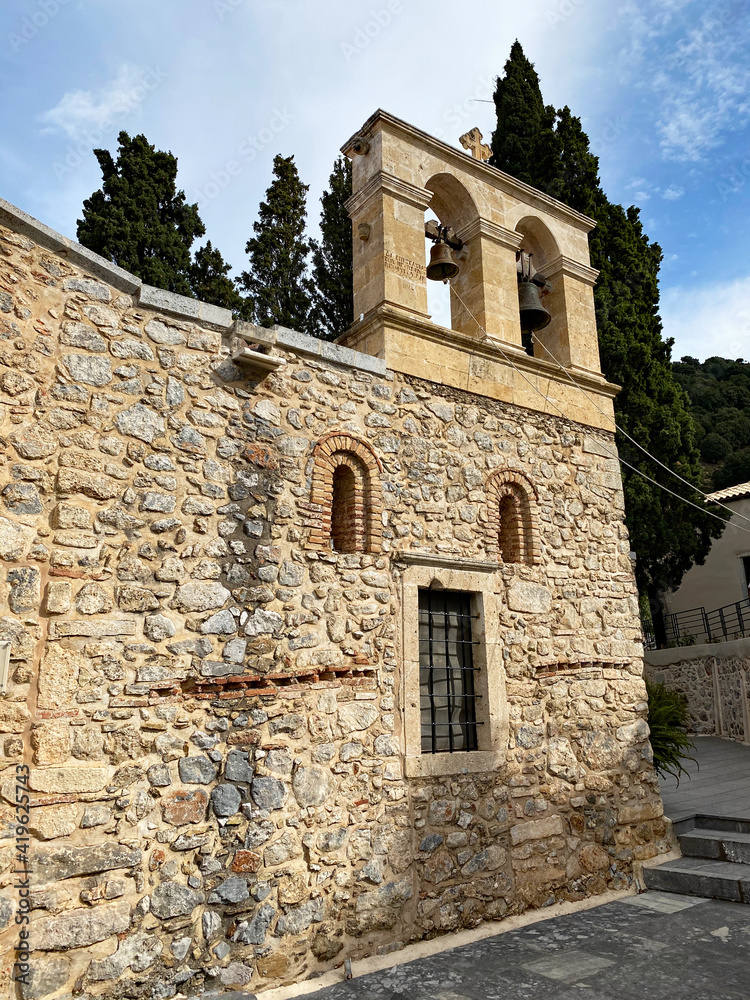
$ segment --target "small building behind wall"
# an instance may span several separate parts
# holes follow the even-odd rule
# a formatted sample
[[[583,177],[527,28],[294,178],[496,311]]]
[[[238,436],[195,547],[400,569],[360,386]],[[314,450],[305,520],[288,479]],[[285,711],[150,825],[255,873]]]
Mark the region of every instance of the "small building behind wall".
[[[690,568],[675,591],[662,596],[667,618],[668,638],[678,639],[692,636],[699,642],[707,641],[710,635],[719,640],[737,638],[750,633],[750,606],[748,602],[750,579],[750,483],[744,483],[709,494],[708,500],[723,504],[731,513],[727,526],[719,537],[714,540],[704,563]]]
[[[236,322],[226,311],[151,288],[7,205],[0,210],[0,433],[8,444],[0,472],[0,641],[10,641],[10,677],[0,708],[3,819],[10,830],[15,768],[29,768],[34,885],[30,930],[33,996],[169,997],[216,987],[257,989],[298,981],[339,963],[559,900],[573,900],[629,884],[635,863],[669,848],[647,733],[640,625],[613,433],[612,387],[599,370],[587,236],[593,223],[555,200],[379,111],[352,141],[355,315],[361,316],[339,344]],[[423,213],[432,200],[466,245],[453,330],[435,327],[426,311]],[[528,355],[521,344],[515,261],[527,233],[546,249],[551,352],[587,391],[578,392],[554,360]],[[17,942],[16,896],[9,888],[0,905],[3,986],[8,986]],[[3,851],[3,877],[10,888],[13,852]]]

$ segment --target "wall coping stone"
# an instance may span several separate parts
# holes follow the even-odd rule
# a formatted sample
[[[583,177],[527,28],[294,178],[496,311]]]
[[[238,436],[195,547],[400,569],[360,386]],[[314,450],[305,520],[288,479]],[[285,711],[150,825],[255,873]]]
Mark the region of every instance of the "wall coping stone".
[[[58,253],[69,261],[121,291],[131,294],[136,293],[141,287],[142,283],[141,279],[76,242],[65,237],[5,200],[0,198],[0,223],[6,226],[13,231],[32,239],[39,245]]]
[[[235,321],[230,310],[143,283],[141,279],[78,243],[64,236],[0,197],[0,223],[15,232],[28,237],[41,246],[58,254],[95,277],[110,284],[115,289],[136,296],[138,305],[224,331],[270,346],[274,344],[295,353],[310,355],[331,363],[381,376],[387,374],[385,360],[277,325],[268,330],[240,320]]]
[[[721,659],[744,658],[750,659],[750,638],[743,638],[724,642],[699,644],[665,649],[644,651],[644,659],[650,666],[666,666],[685,661],[701,659],[708,657],[716,657]]]
[[[150,307],[162,312],[196,321],[202,325],[216,327],[223,330],[230,330],[234,324],[234,319],[230,310],[207,303],[197,299],[175,293],[142,283],[139,288],[138,305]]]

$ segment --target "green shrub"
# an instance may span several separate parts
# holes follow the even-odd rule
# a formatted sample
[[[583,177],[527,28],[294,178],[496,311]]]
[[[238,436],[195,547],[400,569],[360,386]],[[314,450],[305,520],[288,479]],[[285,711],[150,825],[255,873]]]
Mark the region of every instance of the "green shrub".
[[[646,680],[646,686],[648,695],[649,713],[650,740],[653,752],[655,769],[659,775],[671,774],[679,781],[681,776],[688,773],[681,763],[685,760],[695,760],[688,752],[694,747],[693,741],[686,731],[689,719],[687,698],[681,693],[670,690],[663,684]]]

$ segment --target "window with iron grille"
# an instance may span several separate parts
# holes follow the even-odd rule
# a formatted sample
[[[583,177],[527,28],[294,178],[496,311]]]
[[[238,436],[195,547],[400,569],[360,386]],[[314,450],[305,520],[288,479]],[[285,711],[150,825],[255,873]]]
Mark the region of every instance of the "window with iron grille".
[[[464,592],[435,589],[420,589],[418,597],[419,619],[419,656],[421,731],[421,748],[423,753],[437,753],[478,750],[476,709],[475,672],[473,649],[476,644],[472,622],[477,616],[472,613],[472,594]]]

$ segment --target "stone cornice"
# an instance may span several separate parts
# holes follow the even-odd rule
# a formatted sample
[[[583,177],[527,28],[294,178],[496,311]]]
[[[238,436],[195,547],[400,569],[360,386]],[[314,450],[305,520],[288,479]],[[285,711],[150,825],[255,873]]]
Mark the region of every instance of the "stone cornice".
[[[528,355],[522,347],[496,341],[492,338],[480,339],[437,325],[413,313],[388,303],[383,303],[351,326],[341,339],[354,347],[375,330],[386,326],[424,341],[470,354],[507,366],[511,363],[523,374],[530,378],[549,380],[568,386],[572,385],[565,369],[561,370],[555,363]],[[619,393],[620,387],[607,381],[604,377],[577,368],[573,369],[575,382],[584,390],[612,400]]]
[[[520,249],[523,238],[523,234],[513,231],[483,218],[476,218],[456,233],[457,237],[465,243],[480,235],[504,247],[515,250]]]
[[[545,278],[550,279],[560,274],[574,278],[593,287],[598,277],[599,271],[563,255],[561,255],[555,259],[543,265],[542,271]]]
[[[417,145],[468,172],[474,174],[485,182],[530,204],[566,220],[585,232],[591,231],[597,225],[594,220],[571,208],[562,202],[486,163],[476,159],[379,108],[365,123],[340,149],[345,153],[350,149],[355,136],[370,134],[382,129],[406,137],[413,145]]]
[[[363,188],[344,203],[351,218],[360,212],[370,200],[382,191],[404,202],[411,204],[420,209],[426,210],[432,198],[432,192],[403,180],[388,172],[381,170],[370,179]]]

